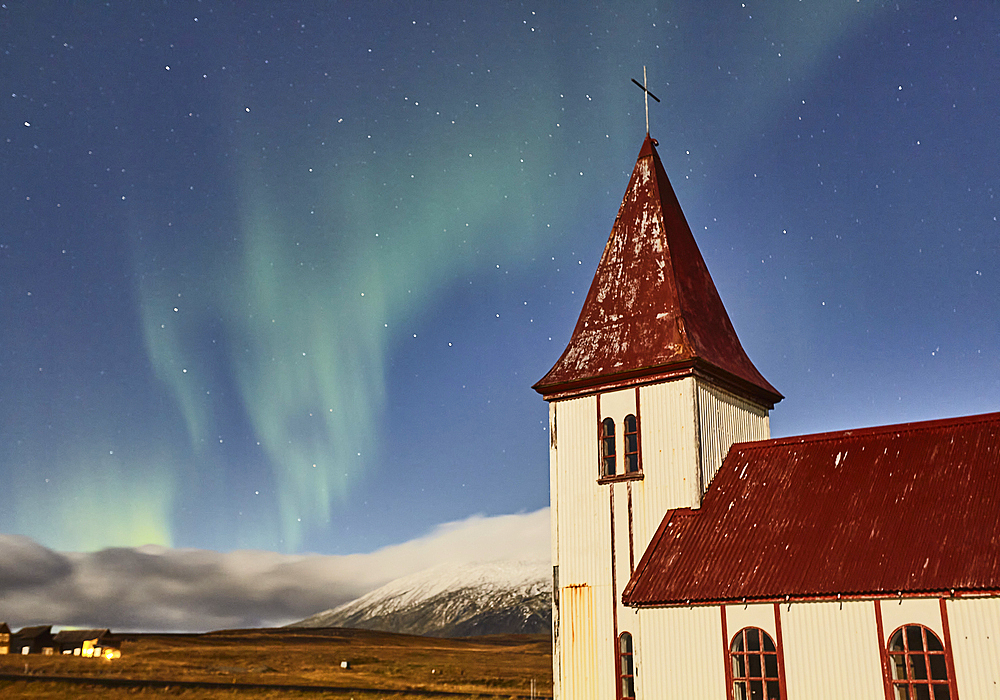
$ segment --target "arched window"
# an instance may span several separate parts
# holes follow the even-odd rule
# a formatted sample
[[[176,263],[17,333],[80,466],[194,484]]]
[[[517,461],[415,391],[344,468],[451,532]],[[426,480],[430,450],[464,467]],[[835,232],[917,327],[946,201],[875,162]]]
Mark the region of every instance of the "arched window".
[[[625,443],[624,454],[624,467],[625,473],[637,473],[639,470],[639,444],[638,421],[635,415],[629,414],[624,418],[624,439]]]
[[[732,640],[730,650],[734,700],[780,700],[780,694],[777,651],[774,643],[767,633],[757,628],[748,627],[739,631]]]
[[[951,693],[947,670],[948,666],[947,652],[938,637],[929,629],[921,625],[905,625],[894,632],[890,637],[887,648],[893,693],[893,697],[899,700],[950,700]]]
[[[635,696],[634,677],[634,659],[633,642],[631,634],[627,632],[623,632],[619,637],[618,653],[619,661],[618,677],[619,679],[619,698],[622,700],[634,700]]]
[[[609,417],[603,420],[600,427],[601,443],[601,476],[614,476],[616,472],[615,424],[613,419]]]

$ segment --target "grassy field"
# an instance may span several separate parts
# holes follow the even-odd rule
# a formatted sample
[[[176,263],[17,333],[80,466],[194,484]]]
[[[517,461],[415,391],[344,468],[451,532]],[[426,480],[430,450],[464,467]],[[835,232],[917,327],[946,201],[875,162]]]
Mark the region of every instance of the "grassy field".
[[[269,698],[324,697],[361,699],[418,697],[530,697],[533,680],[536,697],[551,697],[551,642],[547,635],[443,639],[344,629],[271,629],[224,631],[198,635],[125,635],[121,659],[113,661],[62,656],[20,655],[0,656],[0,674],[26,674],[32,679],[0,679],[0,698],[124,698],[139,695],[194,698]],[[89,685],[60,680],[55,678],[93,679]],[[180,683],[202,683],[202,688]]]

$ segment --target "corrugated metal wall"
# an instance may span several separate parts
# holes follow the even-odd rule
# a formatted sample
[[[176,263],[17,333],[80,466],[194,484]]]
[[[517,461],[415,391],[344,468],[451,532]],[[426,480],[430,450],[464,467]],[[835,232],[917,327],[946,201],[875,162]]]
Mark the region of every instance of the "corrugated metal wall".
[[[613,660],[614,638],[613,625],[613,603],[616,597],[611,587],[609,497],[606,487],[598,486],[597,397],[581,397],[553,403],[552,422],[554,447],[551,459],[552,504],[555,511],[553,536],[559,546],[552,564],[559,566],[560,626],[554,670],[558,675],[559,697],[568,700],[597,697],[614,697]]]
[[[770,435],[768,413],[766,409],[720,389],[702,380],[697,380],[702,483],[704,490],[710,484],[732,444],[739,442],[769,439]]]
[[[557,402],[557,454],[552,464],[558,489],[552,500],[557,504],[560,580],[562,587],[578,584],[587,584],[593,586],[610,585],[610,539],[607,492],[597,484],[598,470],[597,413],[595,397],[584,397]]]
[[[975,700],[981,698],[1000,698],[1000,598],[984,598],[980,599],[960,599],[946,601],[958,692],[962,700]]]
[[[643,552],[667,510],[684,507],[697,507],[700,503],[700,484],[696,466],[698,462],[697,427],[693,377],[676,381],[642,387],[640,391],[640,433],[644,479],[639,493],[634,492],[634,526],[637,549]]]
[[[721,632],[721,618],[719,608],[714,607],[644,609],[639,612],[641,637],[636,646],[637,674],[637,698],[726,699],[725,662]]]
[[[884,699],[884,689],[874,608],[872,601],[851,601],[842,603],[800,603],[780,606],[787,695],[789,699],[841,700],[848,698]]]
[[[563,676],[561,684],[562,697],[582,700],[598,697],[600,662],[600,637],[598,628],[599,616],[594,604],[594,591],[590,586],[582,585],[562,587],[561,605],[564,613],[562,630],[563,646],[562,658]]]

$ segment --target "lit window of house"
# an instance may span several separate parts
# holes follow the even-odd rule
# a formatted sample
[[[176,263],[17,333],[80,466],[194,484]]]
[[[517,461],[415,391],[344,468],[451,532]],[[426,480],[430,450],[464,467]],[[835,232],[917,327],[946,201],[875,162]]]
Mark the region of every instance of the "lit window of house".
[[[634,663],[633,642],[631,634],[627,632],[623,632],[619,638],[619,698],[622,700],[634,700],[635,696],[634,677]]]
[[[932,631],[921,625],[905,625],[894,632],[890,637],[887,650],[894,698],[901,700],[917,699],[940,700],[948,700],[952,697],[951,684],[948,678],[948,652],[939,639]]]
[[[625,443],[624,454],[624,459],[625,473],[638,473],[640,464],[639,459],[639,444],[638,421],[635,415],[628,414],[624,420],[624,439]]]
[[[600,427],[601,445],[601,476],[614,476],[616,472],[615,424],[613,419],[609,417],[604,419],[601,423]]]
[[[757,628],[748,627],[739,631],[732,640],[730,647],[730,653],[734,700],[777,700],[781,698],[779,685],[778,656],[775,644],[767,633]]]

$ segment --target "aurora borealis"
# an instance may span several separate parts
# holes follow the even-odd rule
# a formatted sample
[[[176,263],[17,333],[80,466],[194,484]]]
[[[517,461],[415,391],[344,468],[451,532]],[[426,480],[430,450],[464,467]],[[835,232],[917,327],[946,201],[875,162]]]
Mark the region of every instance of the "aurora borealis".
[[[997,141],[1000,8],[985,3],[958,10],[906,2],[682,2],[607,4],[421,3],[6,2],[0,6],[0,203],[0,533],[25,535],[49,548],[73,551],[138,545],[347,554],[410,540],[449,520],[538,510],[548,504],[547,408],[530,387],[558,358],[576,319],[645,133],[642,95],[631,83],[647,65],[650,88],[663,102],[650,107],[651,133],[744,347],[761,372],[787,397],[772,413],[772,432],[782,435],[998,410],[1000,391],[1000,210]]]

